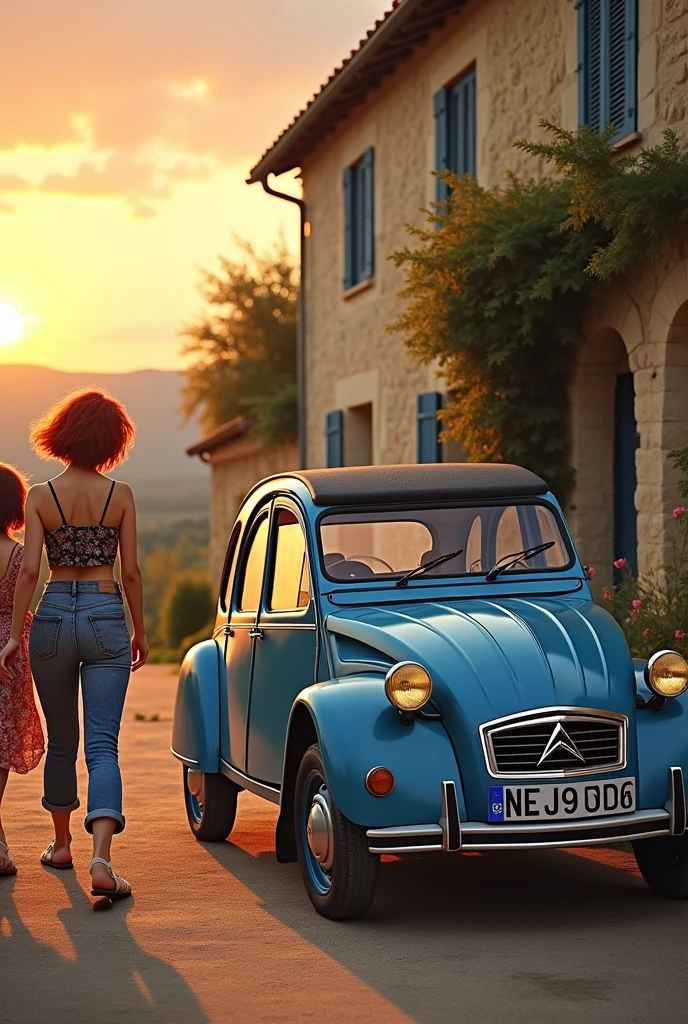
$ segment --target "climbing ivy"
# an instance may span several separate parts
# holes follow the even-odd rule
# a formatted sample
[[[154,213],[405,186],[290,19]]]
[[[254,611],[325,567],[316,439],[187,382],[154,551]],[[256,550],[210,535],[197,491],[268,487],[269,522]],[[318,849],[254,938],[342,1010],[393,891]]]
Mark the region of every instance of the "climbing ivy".
[[[503,187],[486,189],[469,176],[442,175],[451,187],[449,197],[427,214],[427,227],[407,229],[416,242],[389,257],[405,271],[404,311],[389,329],[400,333],[410,351],[423,362],[438,361],[453,399],[442,413],[445,439],[461,440],[470,461],[504,461],[522,464],[541,474],[564,499],[574,481],[568,450],[568,386],[582,329],[582,312],[613,280],[652,256],[688,222],[688,156],[680,151],[675,133],[666,130],[663,143],[633,156],[618,156],[611,145],[612,129],[600,134],[584,127],[574,134],[543,120],[549,138],[545,143],[519,141],[517,147],[555,166],[556,177],[526,180],[511,175]]]

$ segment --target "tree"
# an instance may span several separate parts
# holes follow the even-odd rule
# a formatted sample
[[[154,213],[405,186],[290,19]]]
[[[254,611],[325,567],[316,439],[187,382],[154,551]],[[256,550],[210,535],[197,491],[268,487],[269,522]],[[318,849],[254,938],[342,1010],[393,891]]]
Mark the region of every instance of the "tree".
[[[181,352],[190,359],[183,391],[183,412],[187,418],[199,410],[202,427],[210,431],[242,414],[255,422],[254,432],[266,446],[293,440],[297,434],[296,346],[296,313],[298,289],[298,270],[283,241],[271,251],[258,256],[249,242],[240,243],[244,258],[237,261],[221,258],[219,273],[204,271],[200,290],[210,308],[182,331],[187,340]]]
[[[201,573],[183,573],[174,578],[166,591],[161,608],[161,624],[166,647],[171,650],[178,648],[184,638],[201,630],[207,626],[209,637],[214,608],[213,593],[208,577]]]

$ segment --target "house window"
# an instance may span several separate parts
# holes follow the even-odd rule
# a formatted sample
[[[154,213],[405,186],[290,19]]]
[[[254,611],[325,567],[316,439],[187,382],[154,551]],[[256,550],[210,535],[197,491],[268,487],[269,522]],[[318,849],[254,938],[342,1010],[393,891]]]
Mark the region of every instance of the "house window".
[[[333,410],[327,413],[325,430],[326,440],[326,463],[328,468],[336,468],[344,466],[343,446],[344,442],[344,415],[343,410]]]
[[[417,395],[417,463],[437,463],[442,461],[442,452],[439,438],[440,434],[440,424],[437,414],[442,407],[442,395],[438,392],[429,392]]]
[[[343,177],[345,240],[343,290],[348,290],[363,281],[371,279],[374,274],[374,151],[371,146],[360,160],[345,169]]]
[[[436,140],[436,170],[449,170],[461,177],[466,174],[476,175],[476,71],[472,69],[451,85],[444,87],[434,95],[435,134]],[[437,178],[437,201],[441,202],[449,193],[446,183]]]
[[[579,100],[579,120],[597,131],[603,131],[610,123],[615,129],[614,140],[619,140],[637,130],[637,0],[578,0]]]

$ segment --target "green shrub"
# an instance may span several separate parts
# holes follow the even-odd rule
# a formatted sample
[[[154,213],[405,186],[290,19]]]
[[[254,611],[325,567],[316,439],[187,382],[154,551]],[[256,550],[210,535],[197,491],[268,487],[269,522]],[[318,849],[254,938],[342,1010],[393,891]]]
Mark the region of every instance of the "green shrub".
[[[169,649],[175,650],[179,648],[184,638],[202,629],[212,620],[214,612],[214,597],[210,582],[207,576],[201,573],[182,573],[175,577],[167,589],[162,603],[160,619],[164,645]]]

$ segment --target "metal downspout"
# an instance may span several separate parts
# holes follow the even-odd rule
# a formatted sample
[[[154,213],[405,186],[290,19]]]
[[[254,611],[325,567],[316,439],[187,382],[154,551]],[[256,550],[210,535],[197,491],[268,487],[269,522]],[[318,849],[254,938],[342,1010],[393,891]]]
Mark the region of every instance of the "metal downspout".
[[[301,199],[274,189],[268,184],[267,177],[260,179],[262,187],[267,194],[292,203],[298,206],[300,213],[300,278],[297,314],[297,352],[298,430],[299,469],[306,468],[307,447],[306,440],[306,266],[305,251],[306,229],[306,203]]]

